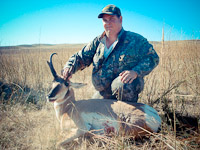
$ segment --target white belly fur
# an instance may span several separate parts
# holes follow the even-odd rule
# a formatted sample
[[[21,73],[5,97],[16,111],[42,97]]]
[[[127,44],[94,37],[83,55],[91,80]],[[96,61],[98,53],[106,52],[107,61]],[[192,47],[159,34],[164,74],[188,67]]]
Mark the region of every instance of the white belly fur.
[[[105,116],[101,114],[95,113],[86,113],[82,112],[81,115],[81,116],[83,119],[86,127],[88,131],[93,130],[94,130],[96,134],[101,134],[113,132],[118,133],[119,128],[119,124],[116,119],[110,116]]]

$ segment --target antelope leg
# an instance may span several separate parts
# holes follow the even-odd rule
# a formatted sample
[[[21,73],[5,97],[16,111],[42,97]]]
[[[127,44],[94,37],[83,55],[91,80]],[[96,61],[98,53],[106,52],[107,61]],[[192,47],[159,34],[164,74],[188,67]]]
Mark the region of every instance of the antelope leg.
[[[59,146],[61,146],[61,147],[72,141],[77,138],[86,133],[85,131],[78,129],[77,129],[75,133],[73,134],[75,135],[73,135],[69,138],[60,143]]]

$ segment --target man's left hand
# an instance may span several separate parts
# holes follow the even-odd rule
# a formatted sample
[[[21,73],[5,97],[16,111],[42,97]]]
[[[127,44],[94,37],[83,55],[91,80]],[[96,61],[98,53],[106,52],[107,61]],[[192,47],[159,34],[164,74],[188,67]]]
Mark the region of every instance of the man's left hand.
[[[121,81],[124,83],[129,83],[129,84],[133,82],[133,80],[137,78],[137,76],[138,76],[136,72],[132,70],[126,70],[124,71],[118,75],[121,76]]]

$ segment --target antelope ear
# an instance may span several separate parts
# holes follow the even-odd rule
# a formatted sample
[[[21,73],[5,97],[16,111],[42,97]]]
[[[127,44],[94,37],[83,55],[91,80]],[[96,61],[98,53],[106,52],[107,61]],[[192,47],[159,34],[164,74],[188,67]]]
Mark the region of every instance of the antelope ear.
[[[70,86],[72,86],[74,88],[80,88],[88,84],[82,83],[74,83],[70,81]]]

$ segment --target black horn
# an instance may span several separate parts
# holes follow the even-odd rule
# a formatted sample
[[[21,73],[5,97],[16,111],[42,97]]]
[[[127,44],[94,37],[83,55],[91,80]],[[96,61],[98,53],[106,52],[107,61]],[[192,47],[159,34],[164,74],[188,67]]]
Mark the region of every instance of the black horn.
[[[56,55],[58,54],[56,53],[52,53],[50,57],[50,62],[47,61],[48,64],[52,73],[53,77],[56,78],[58,77],[56,72],[53,66],[52,59],[53,55],[57,54]]]

